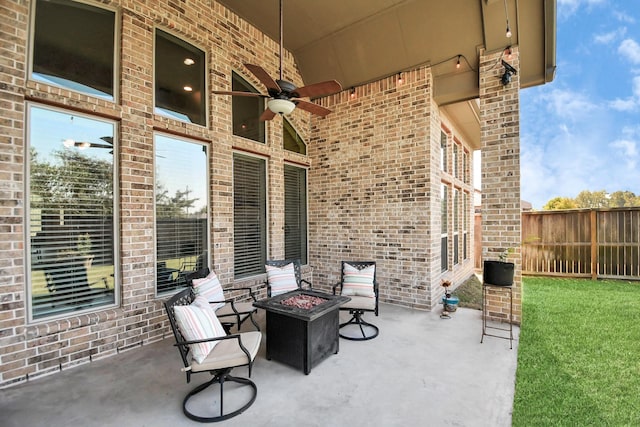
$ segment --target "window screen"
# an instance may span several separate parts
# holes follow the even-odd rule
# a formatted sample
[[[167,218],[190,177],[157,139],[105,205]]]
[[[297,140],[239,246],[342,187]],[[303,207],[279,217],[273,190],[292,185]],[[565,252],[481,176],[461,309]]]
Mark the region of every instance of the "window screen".
[[[28,106],[29,135],[29,162],[28,171],[29,193],[28,219],[29,229],[29,286],[31,318],[38,319],[112,305],[116,303],[114,209],[114,172],[115,168],[114,151],[115,122],[32,105]]]

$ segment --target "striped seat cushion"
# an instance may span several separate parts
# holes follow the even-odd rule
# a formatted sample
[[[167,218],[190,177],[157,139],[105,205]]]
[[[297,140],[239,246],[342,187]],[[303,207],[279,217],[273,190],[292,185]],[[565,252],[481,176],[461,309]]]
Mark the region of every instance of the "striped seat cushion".
[[[365,268],[359,269],[345,262],[343,269],[343,281],[341,294],[347,296],[359,296],[375,298],[374,287],[375,265],[371,265]]]
[[[219,337],[226,335],[224,330],[214,311],[207,300],[201,296],[197,296],[193,303],[187,306],[174,306],[174,312],[178,328],[185,339],[188,341]],[[202,363],[213,349],[217,345],[219,341],[211,341],[190,345],[192,357],[197,363]]]
[[[284,293],[298,289],[297,279],[296,281],[295,271],[293,263],[290,263],[282,267],[266,265],[267,277],[268,283],[271,289],[271,296],[275,296]]]

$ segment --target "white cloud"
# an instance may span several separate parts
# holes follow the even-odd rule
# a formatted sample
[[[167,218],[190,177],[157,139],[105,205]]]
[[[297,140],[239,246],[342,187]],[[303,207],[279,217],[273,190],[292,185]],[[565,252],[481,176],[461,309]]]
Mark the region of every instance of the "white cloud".
[[[568,90],[556,89],[542,96],[549,106],[557,116],[565,119],[576,120],[588,115],[594,111],[597,107],[597,105],[590,101],[588,97],[580,93],[575,92]]]
[[[614,11],[613,14],[615,18],[621,22],[630,23],[635,23],[635,19],[627,14],[622,12]]]
[[[617,140],[609,144],[611,147],[618,148],[622,149],[622,150],[626,156],[637,156],[638,154],[636,142],[630,140],[626,140]]]
[[[607,104],[614,110],[621,112],[634,112],[638,107],[638,103],[636,99],[632,98],[626,99],[615,99]]]
[[[605,3],[605,0],[557,0],[558,11],[558,15],[563,18],[566,18],[572,15],[582,6],[590,7],[596,5]]]
[[[640,76],[635,76],[632,80],[632,88],[633,96],[635,96],[639,101],[640,99]]]
[[[629,126],[623,126],[622,130],[622,134],[627,138],[634,138],[638,137],[639,140],[640,138],[640,123],[639,125]]]
[[[632,80],[632,96],[626,99],[619,99],[619,98],[609,102],[609,106],[613,109],[617,111],[624,112],[634,112],[640,108],[640,76],[635,76]]]
[[[627,59],[634,64],[640,64],[640,45],[635,40],[631,39],[624,39],[618,48],[618,52]]]
[[[626,34],[626,28],[624,27],[607,33],[595,34],[593,38],[595,43],[600,44],[610,44],[622,37]]]
[[[622,140],[617,140],[609,144],[609,146],[615,149],[619,149],[618,157],[622,157],[628,169],[635,170],[638,158],[637,142],[625,139],[620,139]]]

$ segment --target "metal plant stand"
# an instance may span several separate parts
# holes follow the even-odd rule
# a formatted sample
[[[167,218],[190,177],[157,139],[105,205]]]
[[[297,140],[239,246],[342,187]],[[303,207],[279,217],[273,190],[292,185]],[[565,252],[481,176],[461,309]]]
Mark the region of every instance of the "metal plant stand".
[[[510,342],[510,349],[512,349],[513,337],[513,286],[509,286],[495,285],[487,283],[482,283],[482,331],[481,344],[485,336],[489,336],[504,339],[508,339]],[[503,293],[508,294],[509,300],[509,311],[507,319],[509,327],[489,326],[487,321],[489,316],[488,301],[488,295],[490,290],[503,292]],[[509,336],[493,334],[486,331],[488,330],[496,330],[509,332]]]

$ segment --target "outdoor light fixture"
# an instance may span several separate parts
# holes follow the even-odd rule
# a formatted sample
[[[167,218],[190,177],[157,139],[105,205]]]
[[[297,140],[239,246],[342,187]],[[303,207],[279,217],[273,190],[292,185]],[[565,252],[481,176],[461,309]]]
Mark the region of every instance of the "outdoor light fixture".
[[[398,74],[397,82],[400,86],[403,82],[402,73],[401,72],[399,73]]]
[[[351,99],[355,99],[356,97],[356,92],[355,88],[351,88],[350,95]]]
[[[517,70],[512,66],[508,63],[506,61],[502,60],[502,64],[505,68],[505,72],[504,73],[501,77],[501,83],[506,86],[506,85],[510,83],[512,75],[517,74]]]
[[[504,0],[505,11],[506,21],[506,36],[507,38],[511,38],[512,37],[512,33],[510,28],[508,11],[507,4],[507,0]]]
[[[268,108],[274,113],[284,115],[289,115],[295,108],[295,103],[289,100],[283,99],[272,99],[267,102]]]
[[[456,66],[456,69],[459,69],[461,65],[460,60],[461,55],[458,55]]]
[[[504,50],[504,54],[508,60],[512,59],[512,51],[511,46],[509,46]]]

